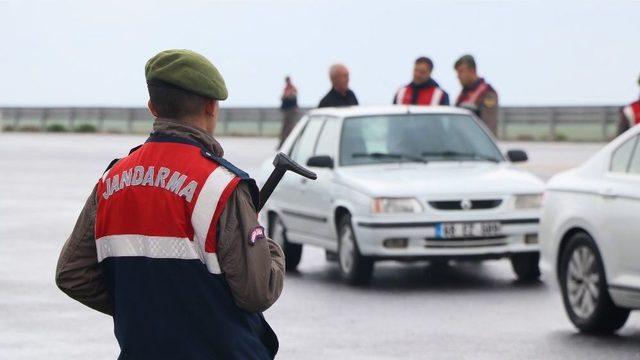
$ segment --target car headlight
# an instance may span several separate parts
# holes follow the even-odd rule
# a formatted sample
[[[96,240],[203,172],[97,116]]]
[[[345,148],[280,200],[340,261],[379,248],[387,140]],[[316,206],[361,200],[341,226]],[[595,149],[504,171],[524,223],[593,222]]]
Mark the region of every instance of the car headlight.
[[[413,198],[375,198],[372,203],[372,213],[419,213],[424,211],[423,207],[417,199]]]
[[[540,208],[542,204],[542,194],[527,194],[523,195],[515,195],[515,209],[529,209]]]

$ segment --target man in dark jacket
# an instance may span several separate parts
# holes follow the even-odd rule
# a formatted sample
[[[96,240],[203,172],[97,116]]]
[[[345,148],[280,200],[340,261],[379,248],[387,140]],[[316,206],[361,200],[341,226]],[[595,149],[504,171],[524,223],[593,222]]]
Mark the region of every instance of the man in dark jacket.
[[[427,106],[442,105],[449,105],[449,98],[447,93],[440,87],[436,81],[431,78],[431,74],[434,66],[432,60],[427,57],[419,57],[414,63],[413,79],[411,83],[399,89],[394,97],[393,104],[406,105],[423,105]]]
[[[358,105],[358,101],[353,91],[349,89],[349,70],[342,64],[335,64],[330,67],[329,76],[332,84],[332,88],[320,102],[318,106],[319,108],[326,107],[341,107]]]

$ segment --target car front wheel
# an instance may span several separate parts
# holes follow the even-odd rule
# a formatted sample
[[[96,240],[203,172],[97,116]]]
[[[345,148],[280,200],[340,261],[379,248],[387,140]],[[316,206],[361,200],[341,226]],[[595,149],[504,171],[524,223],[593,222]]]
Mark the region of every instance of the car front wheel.
[[[629,315],[629,310],[617,307],[610,298],[607,288],[607,284],[602,259],[592,238],[587,233],[576,233],[569,241],[561,255],[559,267],[559,279],[562,292],[563,301],[567,314],[574,325],[583,332],[609,334],[614,332],[623,326]]]
[[[368,283],[372,277],[374,266],[374,262],[371,258],[361,255],[357,245],[356,237],[352,225],[350,215],[344,215],[340,220],[338,228],[339,242],[338,257],[338,261],[341,272],[346,281],[352,285],[362,285]]]
[[[288,241],[286,233],[286,228],[284,224],[276,214],[273,214],[269,228],[269,237],[274,241],[279,244],[282,249],[285,256],[285,267],[287,271],[295,270],[300,263],[302,252],[302,244],[295,244]]]

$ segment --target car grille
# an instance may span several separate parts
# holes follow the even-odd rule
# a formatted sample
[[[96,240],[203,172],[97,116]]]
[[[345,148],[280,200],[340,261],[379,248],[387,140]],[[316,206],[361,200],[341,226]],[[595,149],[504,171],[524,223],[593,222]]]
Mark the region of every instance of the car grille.
[[[473,248],[478,247],[501,246],[507,244],[507,238],[504,234],[500,236],[488,237],[455,238],[447,239],[425,238],[425,247],[430,248]]]
[[[428,201],[429,205],[434,208],[440,210],[463,210],[462,204],[463,200],[448,200],[444,201]],[[502,203],[502,199],[492,199],[490,200],[471,200],[470,203],[471,206],[469,210],[492,209],[498,207]]]

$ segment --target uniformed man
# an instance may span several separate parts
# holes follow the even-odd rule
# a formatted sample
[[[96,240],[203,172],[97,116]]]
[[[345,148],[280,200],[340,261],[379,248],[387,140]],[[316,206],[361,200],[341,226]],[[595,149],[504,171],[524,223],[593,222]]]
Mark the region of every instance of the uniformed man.
[[[482,78],[477,75],[476,64],[475,59],[470,55],[464,55],[457,60],[454,65],[459,81],[463,88],[456,101],[456,106],[466,108],[470,110],[480,117],[493,134],[497,136],[498,118],[498,97],[496,91]]]
[[[618,124],[618,135],[621,134],[633,126],[640,123],[640,99],[622,108],[621,111],[620,120]],[[638,83],[640,86],[640,76],[638,79]]]
[[[420,57],[415,61],[412,82],[398,90],[394,97],[393,104],[414,105],[425,105],[429,106],[438,105],[449,105],[449,97],[448,95],[431,76],[434,66],[432,60],[427,57]]]
[[[212,136],[217,120],[218,102],[227,98],[227,90],[220,72],[204,57],[189,50],[166,50],[147,61],[145,72],[150,99],[147,106],[155,118],[152,134],[143,145],[135,148],[124,158],[113,161],[94,187],[59,258],[56,274],[57,285],[72,298],[98,311],[113,316],[116,337],[121,349],[120,359],[266,359],[275,357],[278,347],[277,338],[261,314],[278,299],[283,286],[284,262],[281,248],[265,236],[264,229],[258,224],[256,211],[258,192],[254,180],[223,158],[223,149]]]
[[[348,68],[342,64],[333,64],[329,70],[329,76],[332,86],[331,90],[322,98],[318,106],[319,108],[328,107],[341,107],[358,105],[358,101],[354,92],[349,87],[349,81],[350,81]]]

